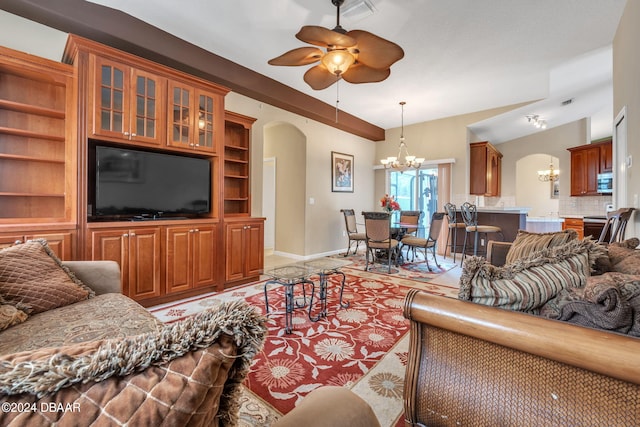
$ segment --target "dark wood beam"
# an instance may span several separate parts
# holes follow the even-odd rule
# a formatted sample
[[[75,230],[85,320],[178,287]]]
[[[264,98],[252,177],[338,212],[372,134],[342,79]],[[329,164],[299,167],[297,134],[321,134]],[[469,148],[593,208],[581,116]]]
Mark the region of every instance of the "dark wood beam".
[[[385,131],[381,128],[343,111],[339,111],[337,123],[335,107],[303,93],[272,79],[196,46],[120,11],[81,0],[2,0],[0,8],[8,12],[59,30],[78,35],[188,73],[225,86],[238,93],[370,140],[375,141],[385,140]]]

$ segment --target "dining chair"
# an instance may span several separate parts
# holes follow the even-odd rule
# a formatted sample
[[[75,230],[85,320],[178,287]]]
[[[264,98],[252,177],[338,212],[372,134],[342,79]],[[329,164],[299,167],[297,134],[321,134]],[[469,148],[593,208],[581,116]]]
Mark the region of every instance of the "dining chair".
[[[465,238],[464,236],[461,266],[466,256],[466,247],[469,233],[474,233],[474,238],[473,255],[476,256],[477,254],[479,234],[484,234],[486,240],[486,236],[490,233],[499,233],[504,241],[504,236],[501,227],[490,225],[482,225],[478,224],[478,219],[477,206],[468,202],[466,202],[461,205],[461,212],[463,220],[465,224]]]
[[[401,239],[408,235],[416,235],[419,224],[423,214],[423,211],[420,210],[416,211],[400,211],[399,229],[400,227],[399,239]],[[407,259],[408,257],[408,249],[407,251]],[[415,229],[410,227],[415,226]]]
[[[396,266],[398,263],[398,252],[399,242],[391,237],[391,233],[390,214],[385,212],[362,212],[365,221],[366,247],[367,245],[365,271],[369,270],[369,257],[372,257],[372,264],[374,264],[377,257],[377,252],[387,251],[386,259],[388,272],[391,273],[391,261],[393,257]],[[380,256],[378,259],[382,259]]]
[[[627,224],[635,208],[621,208],[617,210],[607,213],[607,220],[598,240],[598,242],[603,242],[610,243],[623,241],[624,239]],[[610,234],[608,241],[606,238],[608,231]]]
[[[425,262],[429,271],[432,271],[428,261],[428,249],[431,248],[434,261],[437,267],[440,268],[436,256],[436,248],[438,236],[439,236],[444,219],[445,213],[443,212],[435,212],[432,216],[430,224],[428,236],[424,238],[408,235],[404,237],[401,242],[403,246],[417,250],[422,248]]]
[[[348,237],[348,245],[347,250],[344,256],[348,256],[352,246],[352,243],[356,242],[355,248],[353,254],[356,255],[360,242],[366,241],[366,237],[365,233],[358,232],[356,220],[355,213],[353,209],[341,209],[340,211],[343,213],[345,222],[346,233]]]
[[[456,205],[451,203],[446,203],[444,207],[445,211],[448,221],[448,230],[447,239],[445,247],[445,258],[446,256],[446,251],[448,248],[453,255],[453,260],[455,263],[456,257],[456,250],[461,245],[458,245],[457,234],[458,229],[464,229],[466,226],[464,222],[458,222],[457,217],[456,209]],[[449,242],[451,239],[451,247],[449,247]]]

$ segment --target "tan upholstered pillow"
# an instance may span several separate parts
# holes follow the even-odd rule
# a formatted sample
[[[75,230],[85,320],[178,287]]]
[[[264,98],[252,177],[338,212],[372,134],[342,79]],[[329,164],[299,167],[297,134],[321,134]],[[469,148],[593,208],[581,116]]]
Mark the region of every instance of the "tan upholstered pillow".
[[[561,245],[577,238],[577,231],[568,229],[559,232],[543,233],[535,233],[519,230],[513,243],[506,256],[506,264],[510,264],[519,259],[527,257],[536,251]]]
[[[590,272],[590,267],[596,259],[604,253],[605,249],[590,239],[570,241],[564,245],[545,249],[537,252],[531,257],[503,267],[492,266],[482,257],[471,257],[465,262],[460,281],[459,299],[472,301],[481,304],[524,312],[538,313],[540,308],[548,301],[553,298],[563,289],[573,287],[583,287]]]
[[[74,276],[60,261],[49,248],[45,240],[33,240],[1,250],[0,255],[0,296],[9,304],[16,306],[20,304],[29,308],[33,314],[74,303],[94,296],[94,292]]]

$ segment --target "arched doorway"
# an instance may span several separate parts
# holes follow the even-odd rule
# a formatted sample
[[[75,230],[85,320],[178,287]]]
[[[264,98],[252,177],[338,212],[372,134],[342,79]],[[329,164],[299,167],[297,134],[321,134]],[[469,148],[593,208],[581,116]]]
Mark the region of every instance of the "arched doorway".
[[[263,214],[266,218],[265,225],[265,236],[273,232],[273,250],[274,254],[295,255],[303,255],[305,246],[305,211],[306,189],[306,137],[298,128],[288,123],[280,122],[273,122],[264,126],[264,141],[263,158],[273,160],[274,170],[265,172],[275,176],[275,187],[267,193],[263,194]],[[263,171],[263,181],[273,179]],[[273,204],[273,209],[269,208],[269,204]],[[272,227],[269,231],[266,227]]]

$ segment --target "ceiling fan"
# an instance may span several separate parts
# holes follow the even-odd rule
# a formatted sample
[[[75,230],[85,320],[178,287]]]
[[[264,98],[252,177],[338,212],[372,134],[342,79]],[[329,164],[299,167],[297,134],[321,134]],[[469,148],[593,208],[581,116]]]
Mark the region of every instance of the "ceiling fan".
[[[311,64],[320,61],[320,63],[309,69],[304,75],[304,81],[316,90],[321,90],[330,86],[341,78],[350,83],[360,83],[381,82],[390,76],[390,66],[405,55],[403,49],[396,44],[366,31],[360,30],[347,31],[340,26],[340,7],[345,0],[330,0],[337,9],[337,20],[336,27],[331,30],[318,26],[303,26],[295,37],[302,41],[325,49],[310,47],[296,48],[268,61],[269,65],[284,66],[298,66]]]

